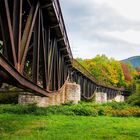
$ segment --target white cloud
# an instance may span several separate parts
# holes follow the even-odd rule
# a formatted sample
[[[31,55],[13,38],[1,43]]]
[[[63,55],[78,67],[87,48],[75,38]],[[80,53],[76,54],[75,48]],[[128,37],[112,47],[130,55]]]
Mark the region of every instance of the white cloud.
[[[135,55],[139,55],[140,49],[139,45],[135,44],[129,43],[126,41],[121,40],[116,38],[109,35],[101,34],[103,35],[99,36],[100,39],[98,40],[94,38],[93,38],[92,42],[91,40],[83,39],[81,39],[81,36],[78,36],[73,34],[71,39],[74,40],[75,40],[76,37],[76,41],[72,41],[72,50],[75,57],[88,58],[92,58],[96,56],[98,54],[104,54],[108,56],[109,57],[113,57],[119,60],[129,57],[133,56],[135,53]],[[96,37],[98,36],[96,35],[95,35]]]
[[[123,59],[132,56],[140,54],[140,38],[139,40],[140,34],[140,16],[139,16],[140,10],[136,5],[140,5],[138,0],[101,0],[64,0],[60,0],[62,6],[62,10],[64,14],[64,18],[71,46],[74,57],[91,58],[99,54],[105,54],[110,57],[113,57],[117,59]],[[138,9],[139,12],[137,13]]]
[[[129,19],[136,20],[140,20],[140,14],[139,16],[140,10],[140,0],[95,0],[97,3],[102,4],[104,3],[116,10],[116,11]]]
[[[105,32],[104,31],[104,35],[112,36],[113,37],[124,40],[131,43],[140,44],[140,31],[128,30],[126,31],[122,31],[124,32],[119,31]],[[139,46],[140,48],[140,45]]]

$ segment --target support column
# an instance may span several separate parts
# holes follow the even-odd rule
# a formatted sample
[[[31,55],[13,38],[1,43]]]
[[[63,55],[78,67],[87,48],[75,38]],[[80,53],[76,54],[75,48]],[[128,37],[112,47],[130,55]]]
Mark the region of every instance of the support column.
[[[124,96],[122,95],[117,94],[115,98],[113,99],[117,102],[124,102]]]
[[[74,104],[78,104],[78,103],[81,99],[81,88],[79,84],[73,83],[67,83],[66,88],[66,102],[72,101]]]
[[[106,103],[107,101],[107,93],[100,92],[96,92],[95,95],[95,102],[98,103]]]
[[[63,104],[67,102],[71,101],[75,104],[77,104],[81,97],[80,87],[81,86],[75,83],[68,83],[66,82],[61,89],[57,92],[53,92],[50,97],[43,97],[34,95],[33,93],[25,92],[20,93],[18,100],[18,103],[21,104],[34,104],[34,102],[37,106],[42,107],[46,107],[52,105],[58,105]]]

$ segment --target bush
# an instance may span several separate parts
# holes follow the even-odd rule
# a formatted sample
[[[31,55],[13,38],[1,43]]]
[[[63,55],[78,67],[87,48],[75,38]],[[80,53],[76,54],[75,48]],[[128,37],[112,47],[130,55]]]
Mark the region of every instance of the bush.
[[[9,93],[2,92],[4,93],[0,93],[0,104],[17,104],[18,102],[18,93],[16,92],[7,92]]]
[[[86,116],[98,116],[98,111],[95,109],[91,107],[86,107],[84,106],[83,108],[83,106],[79,104],[80,105],[76,105],[71,108],[71,109],[74,113],[75,115]]]
[[[21,114],[34,114],[36,112],[37,108],[35,104],[30,104],[32,105],[12,105],[5,108],[1,110],[3,113],[8,113]]]
[[[132,105],[140,106],[140,83],[138,82],[137,81],[137,85],[136,88],[137,86],[135,93],[128,97],[127,102],[128,103]]]
[[[112,110],[111,114],[113,115],[111,116],[120,117],[124,117],[135,116],[139,117],[140,115],[140,109],[136,108],[138,109],[134,108],[127,108],[129,109],[124,109],[120,110],[116,109],[118,110]]]
[[[101,105],[103,106],[108,106],[113,108],[114,109],[122,109],[130,107],[130,105],[124,102],[120,102],[120,103],[114,101],[112,102],[107,103]]]
[[[109,116],[121,117],[136,116],[140,116],[140,108],[138,107],[132,106],[125,103],[117,103],[115,102],[103,104],[85,103],[81,102],[80,104],[76,105],[72,105],[68,104],[68,105],[52,106],[46,108],[38,107],[34,104],[28,105],[1,105],[0,108],[0,113],[8,113],[21,114],[25,114],[42,115],[63,115],[71,115],[88,116],[102,116],[100,115]]]

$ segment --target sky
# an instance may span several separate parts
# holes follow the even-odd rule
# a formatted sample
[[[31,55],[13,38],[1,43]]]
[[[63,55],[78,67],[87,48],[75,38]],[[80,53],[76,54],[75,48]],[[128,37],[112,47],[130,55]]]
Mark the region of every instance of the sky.
[[[80,57],[84,59],[87,58],[92,58],[99,54],[104,54],[109,57],[112,57],[118,60],[121,60],[133,56],[140,55],[140,0],[59,0],[61,7],[69,40],[72,51],[74,58]]]

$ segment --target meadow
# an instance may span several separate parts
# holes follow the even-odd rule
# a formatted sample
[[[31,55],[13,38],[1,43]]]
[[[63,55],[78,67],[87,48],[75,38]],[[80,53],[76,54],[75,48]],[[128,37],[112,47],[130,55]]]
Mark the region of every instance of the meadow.
[[[111,117],[99,116],[101,117],[81,116],[76,116],[56,115],[44,116],[24,115],[4,114],[0,114],[0,139],[3,140],[57,140],[139,140],[140,138],[140,118],[127,118]]]
[[[99,105],[92,103],[82,103],[75,105],[70,104],[45,108],[40,108],[33,105],[24,106],[22,105],[0,105],[0,140],[140,140],[140,119],[138,113],[139,108],[137,107],[130,106],[124,103],[111,103]],[[137,110],[137,117],[131,113],[131,115],[125,116],[116,113],[111,115],[111,110],[124,110],[121,112],[131,109]],[[105,110],[110,110],[110,113],[106,114]]]

